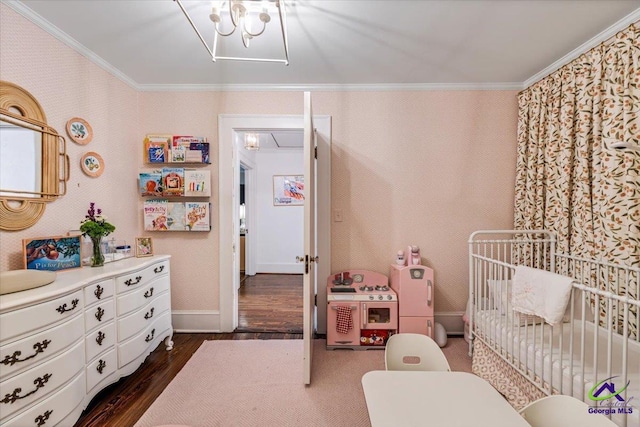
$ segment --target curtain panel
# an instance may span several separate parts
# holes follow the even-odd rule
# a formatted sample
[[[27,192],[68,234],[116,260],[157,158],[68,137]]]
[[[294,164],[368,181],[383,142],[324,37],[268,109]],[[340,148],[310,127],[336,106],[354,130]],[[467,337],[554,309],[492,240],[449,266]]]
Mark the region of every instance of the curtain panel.
[[[623,150],[610,148],[610,143],[620,140],[640,143],[640,23],[636,23],[518,94],[519,103],[514,223],[515,229],[547,229],[557,234],[559,252],[584,258],[612,262],[632,267],[640,267],[640,152],[628,149]],[[620,289],[605,289],[638,299],[638,272],[634,270]],[[631,324],[637,334],[637,321]]]

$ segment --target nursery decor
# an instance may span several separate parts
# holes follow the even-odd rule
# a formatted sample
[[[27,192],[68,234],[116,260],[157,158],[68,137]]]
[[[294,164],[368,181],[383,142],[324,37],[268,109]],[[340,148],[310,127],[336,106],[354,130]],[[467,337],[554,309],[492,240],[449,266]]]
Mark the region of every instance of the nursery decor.
[[[273,175],[273,202],[274,206],[304,206],[304,175]]]
[[[104,169],[104,160],[98,153],[94,152],[88,152],[84,154],[81,160],[81,167],[84,173],[89,176],[94,177],[99,177],[103,173]]]
[[[136,257],[144,257],[153,255],[153,250],[152,239],[148,237],[137,237],[136,240],[135,251]]]
[[[91,240],[93,245],[93,250],[91,260],[91,267],[97,267],[104,265],[105,258],[100,245],[102,238],[110,234],[115,230],[115,226],[106,221],[106,217],[102,216],[102,210],[95,207],[95,203],[91,202],[84,220],[81,221],[80,230],[84,236],[88,236]]]
[[[81,267],[80,235],[74,236],[58,236],[23,239],[23,265],[25,269],[56,271],[77,268]]]
[[[66,129],[67,133],[72,140],[76,143],[82,145],[86,145],[92,140],[93,136],[93,132],[91,127],[88,122],[83,119],[75,117],[68,121],[66,125]]]

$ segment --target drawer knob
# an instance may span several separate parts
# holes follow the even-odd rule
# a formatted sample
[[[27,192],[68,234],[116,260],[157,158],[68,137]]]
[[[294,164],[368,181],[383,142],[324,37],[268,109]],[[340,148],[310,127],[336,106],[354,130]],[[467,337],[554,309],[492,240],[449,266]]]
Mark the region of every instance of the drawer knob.
[[[40,388],[44,387],[47,382],[51,378],[52,374],[46,374],[42,377],[36,378],[33,382],[36,386],[36,388],[24,395],[20,396],[19,393],[23,390],[20,388],[16,388],[11,394],[7,393],[4,398],[0,402],[1,403],[13,403],[18,400],[23,399],[37,392]]]
[[[124,282],[126,286],[130,286],[138,284],[142,279],[142,276],[136,276],[135,281],[133,280],[135,279],[129,279]]]
[[[96,290],[95,288],[94,295],[95,295],[97,299],[101,299],[101,295],[103,294],[104,290],[104,288],[99,285],[97,285]]]
[[[154,289],[152,286],[149,290],[144,293],[144,297],[146,298],[150,298],[152,295],[153,297]]]
[[[102,374],[105,367],[106,367],[106,363],[104,360],[100,359],[96,368],[100,375],[101,374]]]
[[[77,299],[72,300],[72,303],[71,308],[67,308],[67,303],[65,303],[57,308],[56,311],[57,311],[61,314],[66,313],[64,312],[69,312],[73,310],[78,306],[79,300],[79,299],[75,298]]]
[[[149,342],[153,340],[154,338],[155,333],[155,329],[156,328],[152,329],[151,334],[147,335],[145,339],[146,342]]]
[[[96,340],[97,344],[101,346],[104,339],[105,339],[106,335],[101,331],[99,331],[97,335]]]
[[[98,321],[101,321],[105,313],[105,311],[102,307],[98,307],[96,311],[95,316]]]
[[[47,410],[44,414],[40,415],[34,419],[34,421],[39,427],[45,424],[48,420],[50,416],[53,412],[53,410]]]
[[[12,366],[17,363],[26,361],[33,358],[38,354],[43,352],[48,346],[51,342],[51,340],[46,339],[41,342],[35,343],[33,346],[35,352],[31,355],[22,359],[18,358],[23,354],[19,350],[14,352],[12,356],[6,355],[5,357],[0,363],[7,365]]]
[[[154,273],[159,274],[157,273],[161,273],[164,269],[164,265],[161,265],[161,266],[154,268]]]
[[[154,309],[153,307],[145,314],[144,318],[147,320],[153,317],[154,313]]]

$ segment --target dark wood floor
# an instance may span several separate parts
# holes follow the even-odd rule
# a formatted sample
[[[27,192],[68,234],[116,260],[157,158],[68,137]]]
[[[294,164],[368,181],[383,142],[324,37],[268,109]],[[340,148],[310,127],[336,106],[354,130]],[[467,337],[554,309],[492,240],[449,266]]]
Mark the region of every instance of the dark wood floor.
[[[302,275],[287,275],[263,274],[247,277],[239,291],[239,323],[240,327],[236,333],[212,334],[174,334],[174,349],[166,352],[164,342],[151,354],[137,371],[104,390],[95,397],[76,424],[76,427],[122,427],[133,426],[182,368],[205,340],[291,339],[302,339]]]
[[[303,315],[302,311],[303,305],[303,276],[299,274],[255,274],[257,275],[244,277],[239,291],[238,314],[238,331],[247,332],[271,332],[302,333],[303,321]]]

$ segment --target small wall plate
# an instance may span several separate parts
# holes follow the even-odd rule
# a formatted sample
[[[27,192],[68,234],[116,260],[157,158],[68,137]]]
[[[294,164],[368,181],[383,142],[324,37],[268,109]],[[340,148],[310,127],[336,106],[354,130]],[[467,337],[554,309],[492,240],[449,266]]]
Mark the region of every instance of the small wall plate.
[[[75,117],[66,122],[66,130],[69,137],[76,143],[81,145],[85,145],[89,143],[93,137],[93,132],[91,127],[88,122],[81,118]]]
[[[104,162],[102,158],[98,153],[94,152],[88,152],[84,154],[81,160],[81,167],[84,173],[89,176],[94,177],[99,177],[103,173],[104,169]]]

